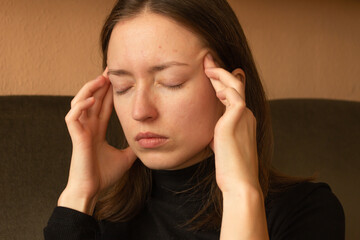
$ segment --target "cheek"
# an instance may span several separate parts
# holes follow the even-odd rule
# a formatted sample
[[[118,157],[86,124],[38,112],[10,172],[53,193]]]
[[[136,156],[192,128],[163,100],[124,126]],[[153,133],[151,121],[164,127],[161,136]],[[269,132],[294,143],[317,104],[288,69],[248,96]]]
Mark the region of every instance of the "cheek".
[[[123,111],[124,111],[120,106],[119,104],[114,101],[114,107],[116,114],[117,115],[120,122],[122,123],[122,116],[124,116]],[[115,96],[114,97],[115,99]]]
[[[184,128],[190,129],[194,132],[205,131],[212,131],[215,125],[221,114],[219,103],[221,104],[217,98],[214,90],[210,82],[205,78],[198,81],[197,84],[192,85],[183,96],[182,100],[177,103],[177,106],[172,106],[173,111],[177,115],[177,121],[182,124]]]

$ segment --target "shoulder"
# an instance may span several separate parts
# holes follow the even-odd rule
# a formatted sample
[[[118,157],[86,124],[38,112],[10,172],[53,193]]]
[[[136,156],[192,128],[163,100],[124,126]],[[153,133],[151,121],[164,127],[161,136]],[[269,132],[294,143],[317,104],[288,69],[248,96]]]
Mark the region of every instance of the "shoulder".
[[[302,183],[296,184],[282,191],[274,192],[268,194],[266,201],[266,203],[268,210],[275,208],[280,207],[279,204],[287,203],[280,208],[287,206],[286,208],[297,206],[302,203],[306,202],[314,204],[319,203],[323,203],[320,205],[329,204],[334,205],[338,207],[342,208],[340,203],[337,198],[333,193],[327,183],[321,183],[306,182]]]
[[[338,199],[332,191],[328,184],[324,183],[318,183],[306,182],[297,184],[281,192],[274,193],[270,193],[266,201],[266,210],[269,232],[269,234],[278,236],[285,235],[285,238],[291,239],[291,236],[303,236],[304,239],[344,239],[344,224],[345,220],[344,213],[342,206]],[[275,239],[283,239],[281,238],[272,238]]]

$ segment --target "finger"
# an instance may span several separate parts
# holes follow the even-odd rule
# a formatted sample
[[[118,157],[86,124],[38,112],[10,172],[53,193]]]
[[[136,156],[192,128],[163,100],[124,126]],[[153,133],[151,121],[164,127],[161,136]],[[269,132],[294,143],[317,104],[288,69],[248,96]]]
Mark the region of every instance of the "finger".
[[[85,84],[76,95],[71,102],[71,107],[73,107],[78,102],[86,99],[92,96],[93,96],[94,92],[98,89],[105,84],[106,81],[104,77],[102,76],[98,76],[97,78]]]
[[[132,164],[136,159],[137,157],[133,150],[132,151],[131,147],[128,147],[122,151],[125,153],[126,157],[126,158],[128,161],[128,162]]]
[[[110,84],[102,103],[102,107],[100,112],[99,114],[99,118],[107,122],[110,117],[113,109],[113,89],[111,84]]]
[[[108,76],[108,67],[106,67],[102,75],[107,78]]]
[[[210,141],[209,145],[213,152],[215,151],[214,146],[214,138],[212,138],[211,143]]]
[[[212,68],[216,68],[218,67],[215,62],[211,54],[212,53],[209,53],[205,56],[204,61],[204,69]]]
[[[79,102],[72,108],[70,110],[66,116],[65,119],[68,129],[71,136],[74,132],[75,134],[79,131],[83,129],[82,125],[79,119],[87,109],[91,107],[94,104],[95,100],[93,97],[91,97],[87,99]]]
[[[227,104],[226,107],[241,106],[245,105],[246,107],[244,100],[241,96],[235,89],[229,87],[225,89],[216,93],[217,97],[222,101],[226,101]]]
[[[100,137],[105,137],[110,117],[113,110],[113,90],[111,84],[109,87],[102,103],[102,106],[99,114],[99,118],[101,122],[100,125],[101,129],[100,130],[101,134],[103,134],[104,135]]]
[[[133,164],[137,158],[137,157],[133,150],[129,147],[126,148],[122,150],[118,151],[117,151],[119,155],[118,154],[119,166],[121,171],[127,171]]]
[[[245,94],[245,74],[242,69],[238,68],[236,69],[231,73],[222,68],[219,68],[215,62],[211,54],[209,53],[205,56],[204,62],[204,66],[206,75],[209,77],[216,91],[216,92],[224,90],[224,86],[229,87],[236,89],[241,95],[242,93],[244,98]],[[216,80],[220,81],[222,84],[216,82]]]
[[[93,116],[98,117],[103,105],[103,100],[106,95],[110,85],[110,83],[106,78],[106,83],[98,89],[95,91],[93,95],[95,99],[95,103],[88,111],[88,116],[91,117]]]
[[[229,118],[229,121],[235,124],[238,120],[242,114],[242,112],[246,109],[246,105],[245,101],[234,88],[226,88],[225,90],[221,91],[216,94],[222,103],[226,106],[226,110],[224,115],[222,115],[226,118]]]
[[[207,69],[216,68],[217,66],[210,53],[209,53],[205,56],[204,61],[204,70],[206,75],[207,75],[206,73]],[[209,79],[216,92],[221,91],[226,87],[224,84],[217,80],[211,78],[212,77],[207,76]]]
[[[227,87],[230,87],[234,89],[243,97],[245,97],[245,87],[243,83],[236,77],[232,74],[224,69],[220,68],[209,68],[205,70],[205,72],[209,78],[220,81],[224,85]],[[222,89],[218,90],[221,91]]]

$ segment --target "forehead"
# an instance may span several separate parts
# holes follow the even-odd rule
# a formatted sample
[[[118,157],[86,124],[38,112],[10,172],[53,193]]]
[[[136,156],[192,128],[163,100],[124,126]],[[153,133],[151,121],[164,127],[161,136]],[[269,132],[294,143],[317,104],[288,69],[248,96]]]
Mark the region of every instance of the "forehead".
[[[199,53],[204,48],[198,36],[172,19],[157,14],[149,13],[144,13],[134,18],[123,20],[118,23],[114,28],[110,40],[108,50],[108,64],[115,65],[122,65],[133,64],[139,61],[162,61],[173,60],[184,61],[190,59],[195,59]]]

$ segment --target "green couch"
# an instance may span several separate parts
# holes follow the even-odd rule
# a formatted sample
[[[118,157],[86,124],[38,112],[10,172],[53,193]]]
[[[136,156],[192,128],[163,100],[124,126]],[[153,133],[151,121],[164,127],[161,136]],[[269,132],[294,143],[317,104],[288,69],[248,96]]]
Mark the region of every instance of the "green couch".
[[[0,96],[0,213],[0,239],[10,240],[15,239],[43,239],[42,230],[57,202],[58,197],[66,183],[72,148],[65,123],[64,118],[69,109],[71,97],[63,96]],[[289,174],[300,176],[309,176],[316,172],[318,173],[318,181],[328,182],[343,205],[346,217],[346,239],[360,239],[360,229],[358,225],[360,221],[360,118],[360,102],[339,101],[311,99],[287,99],[270,101],[274,130],[275,145],[274,164],[277,168]],[[109,142],[118,147],[122,139],[117,138],[117,133],[121,130],[114,113],[109,124],[108,135]]]

